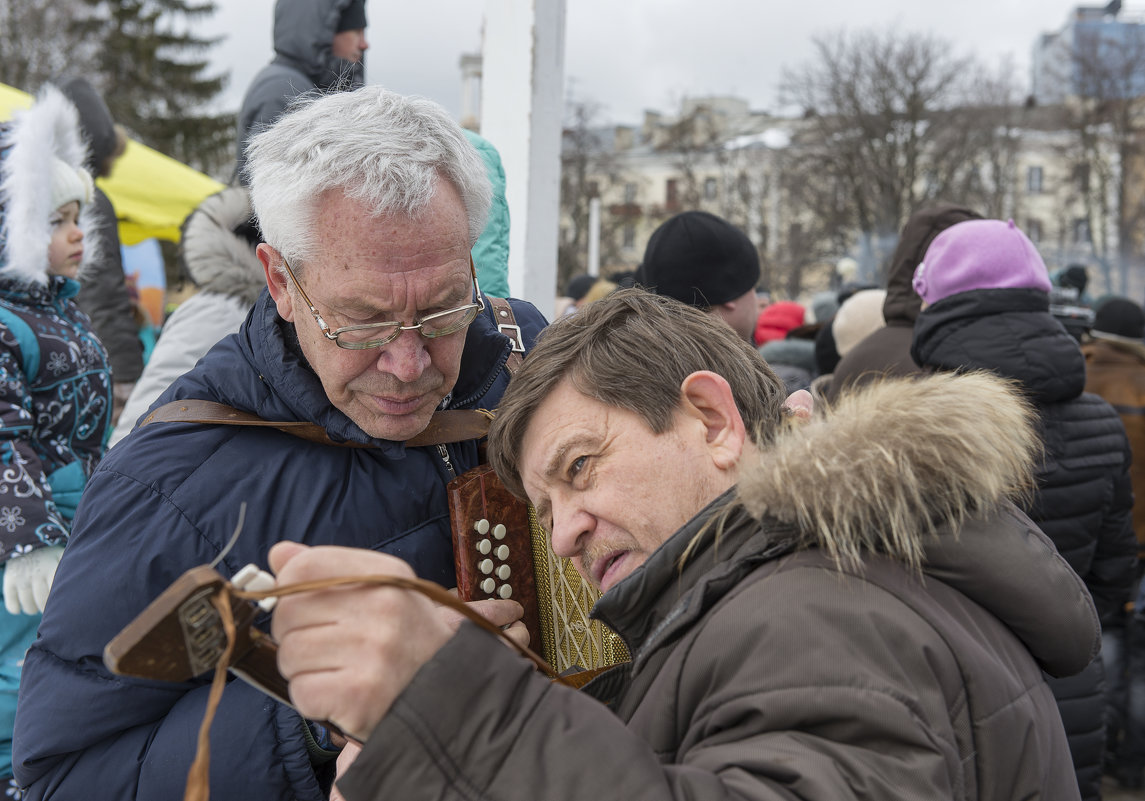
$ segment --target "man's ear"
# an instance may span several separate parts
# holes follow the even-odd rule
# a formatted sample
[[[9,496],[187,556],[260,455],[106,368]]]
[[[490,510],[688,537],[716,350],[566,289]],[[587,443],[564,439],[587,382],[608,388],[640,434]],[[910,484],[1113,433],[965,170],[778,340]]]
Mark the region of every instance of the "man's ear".
[[[279,252],[266,243],[260,243],[256,249],[256,254],[263,266],[267,284],[270,294],[275,302],[280,316],[288,322],[294,322],[293,300],[287,284],[288,280],[285,271],[281,269],[283,258]]]
[[[745,443],[748,439],[744,422],[734,399],[730,385],[722,376],[710,371],[697,371],[687,376],[681,384],[681,404],[683,413],[703,425],[707,443],[715,464],[722,469],[734,469],[743,453]]]

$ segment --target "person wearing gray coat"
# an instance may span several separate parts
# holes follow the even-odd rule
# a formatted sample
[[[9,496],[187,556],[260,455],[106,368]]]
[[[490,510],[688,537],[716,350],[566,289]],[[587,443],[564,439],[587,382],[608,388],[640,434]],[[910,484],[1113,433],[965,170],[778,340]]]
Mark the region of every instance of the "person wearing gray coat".
[[[315,90],[327,92],[351,90],[364,84],[364,52],[368,46],[365,36],[366,21],[365,0],[278,0],[275,6],[273,36],[275,56],[254,78],[244,97],[237,122],[237,136],[235,180],[245,184],[246,145],[250,138],[277,120],[296,97]]]

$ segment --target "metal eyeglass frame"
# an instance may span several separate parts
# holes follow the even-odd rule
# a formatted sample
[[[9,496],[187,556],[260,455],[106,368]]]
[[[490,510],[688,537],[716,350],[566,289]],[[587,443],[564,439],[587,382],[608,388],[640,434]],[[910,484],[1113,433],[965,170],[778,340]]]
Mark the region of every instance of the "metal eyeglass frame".
[[[323,318],[305,292],[286,259],[283,257],[283,266],[305,302],[325,338],[329,340],[341,349],[360,350],[377,348],[396,340],[403,331],[418,330],[421,336],[431,339],[456,333],[466,328],[486,308],[478,282],[471,253],[469,259],[472,280],[477,300],[471,303],[425,316],[411,325],[404,325],[396,321],[346,326],[332,330]],[[423,327],[426,322],[455,313],[463,310],[471,312],[466,317],[463,322],[450,329],[429,333]],[[390,329],[393,333],[386,338],[361,342],[344,342],[339,339],[340,334],[350,331],[361,331],[371,329]]]

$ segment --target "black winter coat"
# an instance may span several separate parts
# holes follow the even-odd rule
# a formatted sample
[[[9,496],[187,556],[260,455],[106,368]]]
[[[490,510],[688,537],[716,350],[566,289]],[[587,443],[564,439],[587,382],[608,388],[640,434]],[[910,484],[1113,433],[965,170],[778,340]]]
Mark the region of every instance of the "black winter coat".
[[[1037,487],[1025,511],[1039,525],[1089,588],[1103,624],[1109,623],[1133,591],[1135,544],[1130,517],[1133,501],[1129,472],[1130,450],[1124,429],[1113,407],[1097,396],[1085,393],[1085,361],[1077,343],[1049,312],[1049,295],[1034,289],[998,289],[963,292],[941,300],[921,312],[915,324],[912,356],[921,366],[942,371],[985,369],[1019,382],[1039,412],[1045,455],[1036,475]],[[1050,681],[1065,724],[1083,799],[1099,799],[1104,736],[1103,711],[1103,670],[1099,659],[1075,678]]]

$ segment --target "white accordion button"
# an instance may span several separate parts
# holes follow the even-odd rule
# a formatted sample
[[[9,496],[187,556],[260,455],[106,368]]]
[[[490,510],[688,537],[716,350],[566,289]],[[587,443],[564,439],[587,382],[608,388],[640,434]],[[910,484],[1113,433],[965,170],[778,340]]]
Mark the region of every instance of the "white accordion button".
[[[475,530],[482,536],[486,535],[489,531],[490,525],[488,519],[479,519],[474,525]]]
[[[481,582],[480,587],[485,593],[492,595],[496,587],[496,583],[494,579],[488,578]]]
[[[507,584],[503,584],[499,589],[498,594],[501,599],[509,599],[512,594],[512,587]]]
[[[492,560],[488,559],[484,559],[478,564],[478,568],[480,572],[487,575],[492,573],[494,566]]]
[[[502,545],[495,548],[494,555],[500,560],[504,560],[508,558],[510,551],[508,545]]]
[[[242,590],[255,592],[268,590],[274,587],[276,582],[272,575],[260,569],[254,563],[248,563],[235,574],[231,581],[233,585]],[[267,598],[258,602],[259,607],[266,612],[271,612],[276,603],[277,598]]]
[[[492,548],[491,541],[487,539],[483,539],[478,542],[477,547],[478,552],[483,555],[487,555],[491,552]]]
[[[496,576],[503,581],[508,579],[511,574],[511,570],[510,566],[506,564],[503,564],[497,568],[496,572]]]
[[[496,539],[501,540],[506,536],[507,532],[506,527],[502,524],[497,524],[493,529],[493,535]]]

